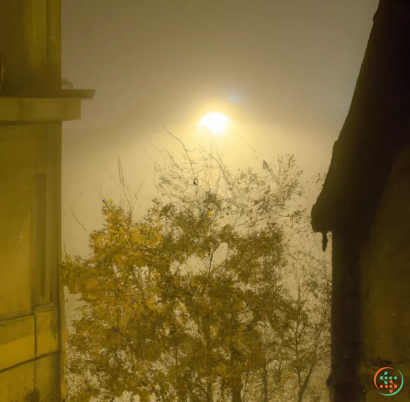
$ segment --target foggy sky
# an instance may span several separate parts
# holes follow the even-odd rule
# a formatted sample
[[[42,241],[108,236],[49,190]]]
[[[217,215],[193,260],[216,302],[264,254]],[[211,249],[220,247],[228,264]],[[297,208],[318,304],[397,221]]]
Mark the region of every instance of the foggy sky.
[[[110,176],[115,175],[117,159],[120,151],[127,181],[136,188],[152,159],[147,155],[153,150],[149,143],[172,147],[165,134],[157,132],[162,123],[189,143],[195,141],[194,125],[208,109],[220,109],[231,117],[239,134],[257,150],[258,157],[237,138],[224,141],[230,160],[240,159],[246,162],[274,159],[277,153],[294,153],[300,166],[310,175],[328,170],[333,143],[337,138],[347,113],[371,28],[378,0],[189,0],[62,0],[63,76],[73,82],[76,88],[96,89],[95,100],[83,102],[83,117],[81,121],[63,124],[63,199],[62,206],[63,242],[69,252],[85,253],[88,235],[72,217],[70,207],[82,194],[82,198],[73,208],[88,231],[100,225],[100,195],[114,198],[117,190]]]

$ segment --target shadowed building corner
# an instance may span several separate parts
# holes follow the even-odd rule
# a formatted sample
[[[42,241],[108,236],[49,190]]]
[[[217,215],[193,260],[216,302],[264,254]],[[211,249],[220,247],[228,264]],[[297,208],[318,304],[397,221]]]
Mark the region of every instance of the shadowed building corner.
[[[0,2],[0,225],[0,399],[7,402],[38,401],[51,402],[65,399],[64,372],[64,300],[59,277],[59,268],[61,253],[61,148],[62,122],[81,118],[81,100],[94,97],[94,90],[62,90],[61,63],[61,0],[15,0]]]
[[[332,353],[331,375],[328,384],[333,395],[332,402],[380,401],[381,396],[372,379],[379,369],[388,366],[401,371],[406,383],[410,378],[410,315],[408,311],[410,304],[409,234],[410,220],[410,49],[410,0],[380,0],[349,112],[339,137],[334,146],[330,167],[321,193],[312,210],[312,226],[315,231],[323,233],[332,232],[333,293],[332,298],[332,329],[331,333]],[[409,401],[409,391],[404,388],[394,397],[396,401]]]

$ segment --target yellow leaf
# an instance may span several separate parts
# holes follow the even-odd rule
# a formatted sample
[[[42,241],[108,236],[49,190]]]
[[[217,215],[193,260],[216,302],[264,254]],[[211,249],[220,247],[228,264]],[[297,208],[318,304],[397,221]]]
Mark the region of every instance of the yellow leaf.
[[[151,296],[146,302],[146,304],[149,309],[153,311],[158,310],[158,307],[154,305],[153,300],[153,299]],[[152,319],[155,320],[155,318]]]
[[[97,288],[99,284],[97,280],[91,280],[85,284],[85,289],[88,290],[96,289]]]

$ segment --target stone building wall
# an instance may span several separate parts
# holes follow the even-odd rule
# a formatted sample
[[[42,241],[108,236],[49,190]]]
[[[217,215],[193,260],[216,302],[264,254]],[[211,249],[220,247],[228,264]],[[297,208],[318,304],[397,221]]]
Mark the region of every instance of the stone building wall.
[[[0,125],[0,278],[0,400],[9,401],[24,401],[23,397],[37,390],[41,396],[42,401],[60,401],[60,332],[58,271],[60,240],[59,230],[61,130],[61,123],[39,124],[26,124],[18,125],[8,124]]]
[[[71,90],[61,90],[61,0],[13,0],[0,2],[0,402],[51,402],[64,400],[64,333],[63,300],[58,278],[61,249],[60,227],[61,187],[61,149],[62,121],[80,119],[81,109],[80,98],[93,98],[93,91]]]
[[[388,366],[401,371],[404,377],[404,385],[401,391],[393,397],[395,401],[410,401],[410,395],[410,233],[410,147],[404,147],[392,168],[369,238],[362,250],[360,276],[361,298],[361,373],[362,377],[361,381],[366,391],[366,402],[379,401],[382,397],[374,384],[373,378],[378,369]]]

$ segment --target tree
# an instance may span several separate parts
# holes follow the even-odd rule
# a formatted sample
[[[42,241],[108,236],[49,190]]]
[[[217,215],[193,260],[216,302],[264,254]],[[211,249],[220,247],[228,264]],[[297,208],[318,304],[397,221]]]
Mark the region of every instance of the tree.
[[[63,267],[63,278],[71,293],[78,293],[85,304],[83,317],[74,324],[75,332],[70,338],[70,347],[74,353],[69,365],[72,375],[88,371],[96,384],[87,383],[88,395],[119,396],[128,390],[147,402],[152,394],[160,401],[242,401],[252,388],[251,400],[271,400],[272,392],[271,379],[276,373],[275,392],[283,391],[286,381],[282,373],[294,350],[300,355],[301,341],[299,336],[296,348],[290,337],[294,324],[302,320],[303,300],[293,301],[283,282],[284,270],[288,263],[286,232],[300,221],[303,214],[294,201],[303,194],[299,179],[300,173],[292,156],[280,157],[275,168],[264,161],[262,172],[257,174],[250,169],[232,174],[224,164],[220,154],[213,155],[201,148],[190,151],[182,143],[184,152],[182,163],[165,150],[166,165],[157,165],[159,195],[141,220],[134,219],[131,203],[124,207],[106,199],[103,205],[104,227],[90,234],[91,257],[85,259],[66,255]],[[302,385],[305,390],[310,379],[306,376]],[[313,370],[316,363],[309,366]]]
[[[293,303],[295,315],[292,321],[290,336],[288,340],[288,349],[290,353],[292,365],[296,373],[297,387],[297,402],[302,402],[310,380],[315,368],[328,358],[330,351],[330,340],[328,335],[330,328],[330,292],[322,287],[327,284],[317,271],[308,270],[302,265],[296,273],[296,287],[297,295]],[[325,268],[323,273],[326,275]],[[326,297],[325,301],[322,297]]]
[[[310,222],[307,215],[303,214],[298,222],[297,235],[293,236],[288,235],[288,256],[291,268],[290,275],[294,281],[292,299],[293,315],[285,342],[289,366],[294,373],[297,392],[294,399],[298,402],[302,402],[306,394],[310,394],[313,401],[320,400],[320,390],[312,390],[308,388],[315,370],[330,366],[330,332],[331,292],[332,284],[330,271],[331,269],[328,255],[318,252],[319,248],[318,240],[310,228]],[[319,175],[316,184],[322,185],[326,177]],[[324,383],[322,383],[322,391],[324,391]]]

